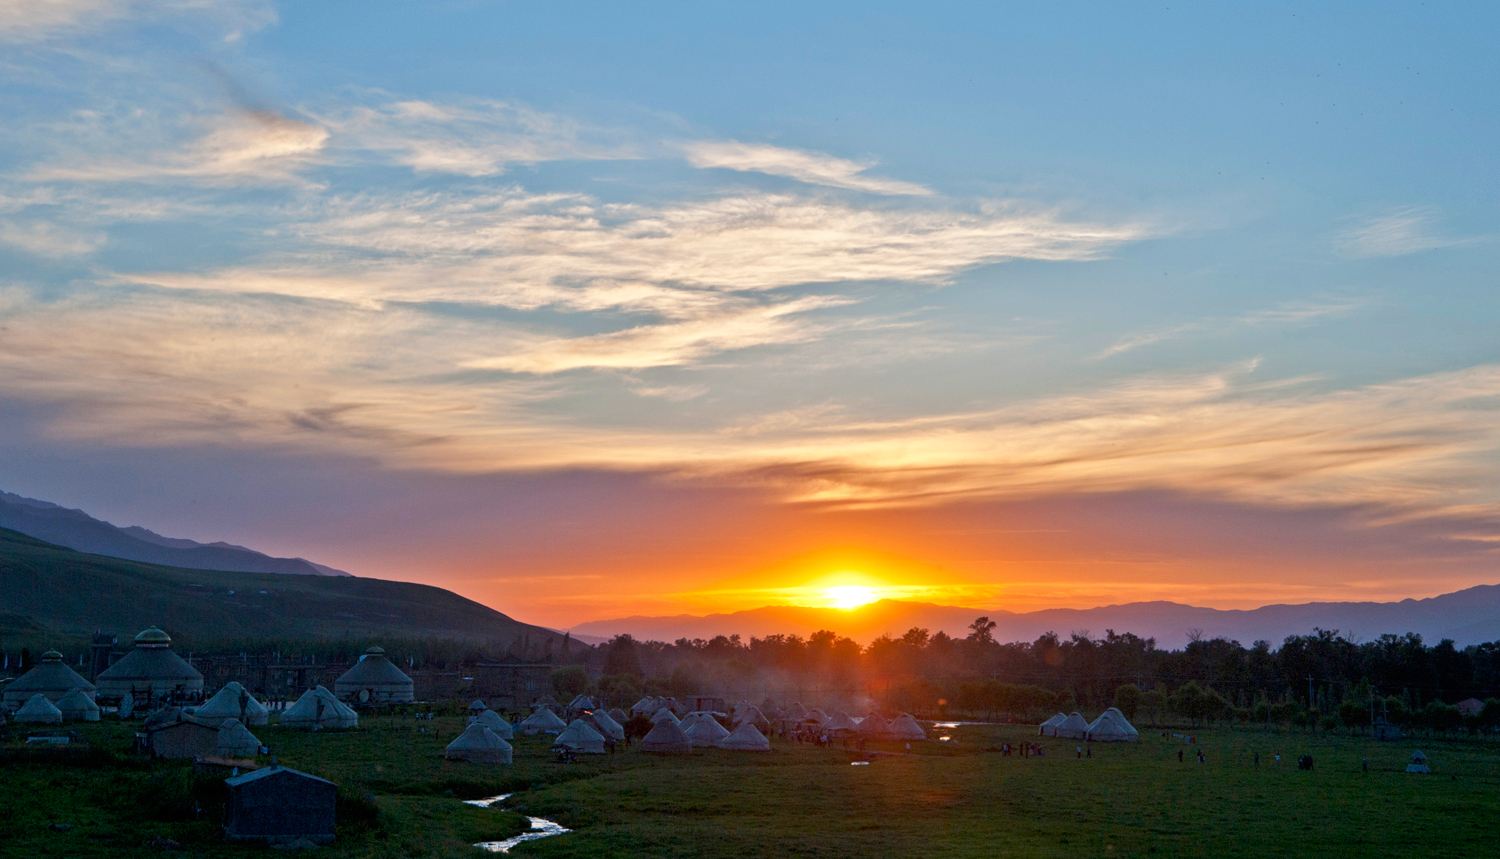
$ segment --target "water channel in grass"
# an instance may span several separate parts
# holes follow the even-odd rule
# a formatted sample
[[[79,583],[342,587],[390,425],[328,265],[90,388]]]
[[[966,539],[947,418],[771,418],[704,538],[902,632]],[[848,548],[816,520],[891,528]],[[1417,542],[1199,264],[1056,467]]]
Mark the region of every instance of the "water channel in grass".
[[[479,843],[473,846],[489,852],[507,853],[514,847],[521,843],[568,832],[568,829],[552,821],[528,816],[531,827],[529,831],[505,840]],[[510,793],[476,800],[464,800],[465,804],[483,808],[489,808],[507,799]]]

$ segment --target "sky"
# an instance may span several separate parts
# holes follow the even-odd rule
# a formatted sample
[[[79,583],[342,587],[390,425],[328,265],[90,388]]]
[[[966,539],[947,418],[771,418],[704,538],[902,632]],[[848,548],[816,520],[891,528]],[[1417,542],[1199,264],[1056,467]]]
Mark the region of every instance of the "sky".
[[[866,586],[878,595],[1017,610],[1161,599],[1230,609],[1285,602],[1419,598],[1500,580],[1500,329],[1496,7],[1482,3],[1154,4],[590,4],[41,0],[0,8],[0,488],[175,536],[240,543],[369,575],[442,585],[524,620],[556,626],[634,614],[701,613],[826,598],[828,586]]]

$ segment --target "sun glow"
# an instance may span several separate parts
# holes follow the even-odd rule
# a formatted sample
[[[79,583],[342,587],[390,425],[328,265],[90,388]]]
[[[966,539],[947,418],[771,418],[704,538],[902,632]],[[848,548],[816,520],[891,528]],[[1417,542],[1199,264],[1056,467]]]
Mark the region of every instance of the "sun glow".
[[[830,586],[824,590],[824,595],[832,607],[847,610],[856,608],[875,601],[881,598],[880,592],[874,588],[855,585]]]

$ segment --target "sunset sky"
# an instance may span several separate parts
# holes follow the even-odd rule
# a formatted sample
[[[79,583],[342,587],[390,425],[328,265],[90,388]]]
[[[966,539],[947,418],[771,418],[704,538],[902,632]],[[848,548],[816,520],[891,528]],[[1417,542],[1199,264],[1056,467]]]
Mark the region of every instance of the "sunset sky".
[[[235,542],[372,576],[441,584],[524,620],[560,627],[618,615],[721,611],[779,602],[852,602],[857,593],[1017,610],[1161,599],[1226,608],[1277,602],[1422,597],[1500,580],[1500,55],[1493,49],[1500,8],[1489,4],[736,4],[589,4],[40,0],[0,8],[0,488],[179,537]]]

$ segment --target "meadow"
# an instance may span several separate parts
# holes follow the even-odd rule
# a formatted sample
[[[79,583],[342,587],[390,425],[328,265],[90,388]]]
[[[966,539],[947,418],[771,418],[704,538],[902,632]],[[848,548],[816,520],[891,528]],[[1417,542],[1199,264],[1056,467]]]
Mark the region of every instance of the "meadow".
[[[1138,744],[1093,744],[1090,758],[1076,758],[1077,742],[1038,737],[1026,726],[965,726],[939,732],[952,740],[870,746],[870,753],[779,742],[765,754],[701,750],[688,757],[656,757],[633,748],[568,764],[553,761],[546,738],[517,738],[514,766],[494,767],[444,761],[442,747],[462,728],[459,716],[423,722],[401,717],[366,718],[358,731],[311,734],[268,727],[255,730],[283,764],[329,778],[342,786],[339,839],[315,855],[359,857],[441,857],[484,855],[470,845],[505,838],[528,829],[524,814],[553,820],[575,831],[519,845],[517,856],[821,857],[1290,856],[1377,854],[1383,856],[1474,856],[1488,853],[1500,827],[1500,745],[1478,741],[1426,740],[1379,743],[1356,737],[1234,728],[1195,732],[1196,744],[1147,730]],[[91,741],[91,753],[71,761],[5,761],[0,786],[0,834],[9,855],[75,857],[142,855],[226,857],[279,854],[218,840],[220,777],[196,775],[184,762],[142,762],[128,755],[132,725],[106,722],[79,728]],[[997,746],[1041,739],[1044,757],[1002,756]],[[1434,772],[1427,776],[1403,772],[1416,747],[1429,754]],[[475,808],[460,800],[513,793],[503,807]],[[1301,754],[1314,755],[1313,771],[1296,768]]]

